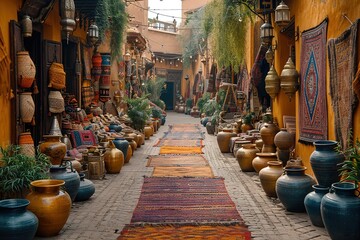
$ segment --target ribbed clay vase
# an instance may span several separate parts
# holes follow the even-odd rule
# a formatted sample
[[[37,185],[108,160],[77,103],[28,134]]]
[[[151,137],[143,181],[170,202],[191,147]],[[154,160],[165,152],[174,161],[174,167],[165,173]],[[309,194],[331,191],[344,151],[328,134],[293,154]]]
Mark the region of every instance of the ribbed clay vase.
[[[89,199],[95,192],[95,186],[93,182],[87,179],[85,179],[85,174],[81,173],[80,176],[80,185],[79,190],[75,198],[75,202],[81,201],[85,201]]]
[[[224,153],[229,153],[230,151],[230,141],[231,137],[236,137],[237,134],[233,132],[231,128],[223,128],[222,131],[217,134],[217,142],[221,152]]]
[[[39,147],[40,152],[50,157],[50,162],[51,160],[52,165],[60,165],[62,161],[66,154],[66,149],[67,151],[66,145],[62,142],[61,141],[61,136],[55,135],[44,135],[43,137],[45,141],[40,144]]]
[[[18,84],[20,88],[29,88],[32,86],[33,82],[35,79],[36,72],[36,68],[32,60],[29,55],[29,52],[25,51],[19,51],[21,52],[17,52],[17,74]]]
[[[360,198],[356,197],[354,194],[356,187],[353,183],[346,182],[338,183],[333,183],[329,193],[324,196],[321,201],[321,213],[324,225],[329,234],[331,239],[338,240],[360,239],[360,233],[359,229],[360,223]]]
[[[65,224],[69,216],[71,207],[71,200],[69,194],[59,188],[66,183],[62,180],[54,180],[46,179],[44,180],[39,180],[31,182],[31,191],[26,197],[30,202],[28,209],[36,215],[39,221],[39,224],[36,235],[44,237],[49,237],[54,236],[58,234]]]
[[[274,144],[276,145],[277,149],[278,159],[283,162],[283,166],[286,166],[286,164],[290,157],[290,148],[294,146],[294,135],[288,132],[286,128],[281,128],[279,132],[275,135],[274,140]]]
[[[321,201],[325,194],[329,193],[329,187],[327,187],[319,185],[313,185],[312,187],[314,191],[313,191],[306,195],[305,200],[304,198],[304,203],[306,210],[307,213],[313,225],[319,227],[324,227],[324,224],[321,216],[321,212],[320,208],[321,204]]]
[[[35,104],[32,97],[32,93],[30,92],[24,92],[19,94],[19,99],[20,105],[19,107],[21,119],[23,123],[31,123],[33,119],[35,111]]]
[[[105,168],[107,173],[111,174],[115,174],[120,173],[122,167],[124,163],[124,154],[120,150],[115,147],[114,143],[110,140],[107,146],[108,148],[105,153],[104,156]]]
[[[276,192],[279,199],[287,210],[291,212],[304,212],[305,210],[304,200],[307,194],[312,191],[312,185],[316,184],[316,181],[310,176],[305,173],[306,167],[297,167],[284,167],[286,174],[279,177],[276,183]]]
[[[243,144],[242,147],[237,150],[236,154],[236,158],[242,171],[245,172],[250,172],[255,171],[252,164],[253,159],[257,156],[255,155],[260,152],[256,147],[256,145],[254,144]]]
[[[252,164],[256,172],[259,173],[261,169],[262,169],[268,166],[268,162],[271,161],[278,161],[276,153],[256,153],[256,157],[253,159]]]
[[[276,198],[277,196],[275,188],[277,179],[283,174],[283,166],[281,161],[268,161],[268,166],[264,168],[259,171],[259,177],[261,185],[267,196]]]
[[[279,132],[279,128],[273,123],[269,122],[271,123],[264,123],[260,130],[260,134],[263,141],[263,145],[262,150],[263,153],[275,153],[276,151],[276,147],[274,143],[274,139],[275,135]]]
[[[310,163],[313,170],[315,176],[319,184],[323,186],[331,187],[331,184],[340,181],[339,172],[338,173],[339,167],[339,163],[342,163],[344,160],[344,155],[337,152],[336,147],[338,143],[336,141],[324,140],[319,141],[314,142],[315,149],[310,156]]]
[[[30,211],[26,209],[30,202],[26,199],[8,199],[0,201],[0,233],[1,239],[22,240],[32,240],[34,237],[38,227],[38,218]]]

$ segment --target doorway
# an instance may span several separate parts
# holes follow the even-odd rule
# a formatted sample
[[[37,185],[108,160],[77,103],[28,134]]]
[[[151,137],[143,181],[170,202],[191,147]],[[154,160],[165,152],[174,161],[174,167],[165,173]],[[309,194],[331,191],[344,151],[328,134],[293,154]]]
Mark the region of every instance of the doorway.
[[[172,82],[166,81],[166,87],[162,93],[160,97],[160,99],[164,101],[166,105],[166,110],[173,110],[174,108],[174,103],[175,89],[174,82]]]

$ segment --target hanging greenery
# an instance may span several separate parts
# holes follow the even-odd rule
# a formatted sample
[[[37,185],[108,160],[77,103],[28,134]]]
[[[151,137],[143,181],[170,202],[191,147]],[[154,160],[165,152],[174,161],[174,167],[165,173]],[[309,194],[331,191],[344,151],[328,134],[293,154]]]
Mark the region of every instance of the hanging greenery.
[[[108,15],[107,16],[109,6],[108,1],[109,0],[99,0],[96,7],[95,12],[95,22],[99,29],[99,38],[101,42],[104,38],[106,29],[108,29],[109,26]]]

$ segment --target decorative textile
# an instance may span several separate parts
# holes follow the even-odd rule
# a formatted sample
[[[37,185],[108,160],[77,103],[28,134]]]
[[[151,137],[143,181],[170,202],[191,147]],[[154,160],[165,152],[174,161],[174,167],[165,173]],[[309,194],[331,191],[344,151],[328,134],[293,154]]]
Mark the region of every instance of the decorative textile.
[[[164,147],[160,147],[160,153],[158,154],[202,154],[202,147],[193,147],[175,146],[162,146]]]
[[[154,167],[154,170],[152,176],[155,177],[214,177],[213,173],[210,167],[208,166],[190,166],[182,167],[174,166],[176,167],[168,166],[156,166],[158,167]]]
[[[332,101],[332,105],[335,113],[335,131],[337,140],[341,143],[343,149],[346,149],[350,133],[349,128],[353,128],[353,116],[355,108],[356,108],[357,100],[352,87],[352,83],[356,72],[357,40],[357,31],[359,20],[356,20],[351,26],[351,27],[341,34],[338,38],[328,40],[328,47],[330,71],[330,89]]]
[[[321,24],[314,28],[307,30],[302,33],[301,63],[301,85],[299,101],[300,109],[299,115],[300,131],[300,142],[312,144],[311,143],[317,140],[323,140],[327,139],[327,116],[326,93],[326,63],[325,65],[326,52],[327,19],[325,19]]]
[[[177,124],[175,125],[169,125],[169,131],[172,132],[201,132],[201,128],[199,124]]]
[[[179,132],[175,131],[177,132],[166,132],[163,137],[162,139],[180,139],[178,140],[185,139],[189,139],[187,140],[194,139],[203,139],[205,138],[205,134],[202,132]]]
[[[188,223],[195,222],[199,223],[218,222],[237,222],[242,223],[242,219],[236,209],[235,205],[229,196],[225,187],[223,178],[179,178],[145,177],[138,204],[134,211],[132,218],[131,223],[141,223],[145,222],[150,223]]]
[[[249,84],[250,84],[249,77],[247,69],[246,63],[243,63],[240,67],[240,68],[237,81],[237,89],[238,91],[242,91],[246,93],[248,96],[249,88],[250,87]]]
[[[199,239],[216,240],[222,239],[231,240],[251,240],[251,234],[248,230],[247,227],[239,224],[225,225],[186,225],[172,224],[170,225],[140,225],[126,225],[117,240],[136,239],[159,240],[186,240],[191,239],[195,240]]]
[[[354,91],[357,95],[358,100],[360,100],[360,61],[359,61],[357,69],[356,75],[354,79],[352,84]]]
[[[96,139],[95,138],[91,130],[72,130],[71,133],[72,146],[75,148],[77,148],[81,146],[90,146],[97,145]]]
[[[216,92],[216,85],[215,87],[216,82],[217,70],[217,66],[214,62],[211,67],[208,83],[208,85],[207,92],[214,93],[212,92]]]
[[[82,87],[82,103],[85,108],[88,107],[91,103],[94,97],[94,92],[92,87],[90,86],[86,87]]]
[[[166,154],[168,155],[163,155],[149,156],[148,159],[149,159],[147,165],[148,167],[163,166],[207,166],[208,164],[206,159],[205,159],[203,155],[170,155]]]
[[[185,146],[189,147],[192,146],[196,146],[198,147],[203,146],[202,140],[200,139],[191,140],[187,139],[160,139],[154,146],[154,147],[169,146]]]

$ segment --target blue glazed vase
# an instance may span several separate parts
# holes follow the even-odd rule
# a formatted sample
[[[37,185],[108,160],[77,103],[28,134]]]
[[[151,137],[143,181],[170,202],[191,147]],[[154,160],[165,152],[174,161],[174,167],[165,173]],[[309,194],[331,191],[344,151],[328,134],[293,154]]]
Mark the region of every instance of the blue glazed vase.
[[[73,203],[78,192],[80,185],[80,177],[78,173],[71,167],[70,171],[68,170],[67,170],[66,166],[51,166],[50,169],[50,177],[51,179],[64,180],[65,182],[65,191],[69,194],[72,201]]]
[[[119,125],[115,123],[111,122],[113,123],[108,124],[110,125],[108,126],[110,131],[113,130],[116,132],[121,132],[122,128],[121,125]]]
[[[279,177],[276,182],[276,192],[279,199],[286,209],[291,212],[305,212],[304,200],[306,195],[312,191],[312,185],[316,184],[315,180],[310,176],[305,173],[306,167],[284,167],[285,173],[286,174]]]
[[[311,187],[315,190],[306,195],[306,196],[304,200],[304,204],[307,212],[311,221],[314,226],[323,227],[325,227],[324,226],[321,215],[320,207],[323,196],[329,192],[329,187],[325,187],[320,185],[314,185]]]
[[[116,139],[112,140],[116,147],[118,149],[123,152],[124,158],[126,158],[128,149],[129,143],[125,138],[114,138]]]
[[[356,188],[355,184],[347,182],[339,182],[333,184],[329,192],[322,198],[321,205],[321,213],[322,217],[325,227],[328,232],[331,239],[336,240],[350,240],[360,239],[360,199],[353,194]]]
[[[75,201],[85,201],[89,199],[95,192],[95,186],[93,182],[87,179],[85,179],[85,174],[81,173],[80,176],[80,185],[79,190],[75,198]]]
[[[0,239],[23,240],[29,240],[33,239],[36,233],[38,226],[38,218],[31,212],[26,209],[30,202],[26,199],[8,199],[0,201]]]
[[[315,149],[310,156],[310,163],[314,173],[319,185],[330,187],[332,183],[339,182],[340,180],[338,169],[340,168],[339,163],[344,162],[344,155],[337,152],[336,147],[338,143],[335,141],[325,140],[320,141],[315,141],[314,143]]]
[[[164,125],[166,121],[166,117],[163,115],[161,115],[161,125]]]
[[[101,61],[101,66],[111,66],[111,58],[110,53],[101,53],[102,63]]]

